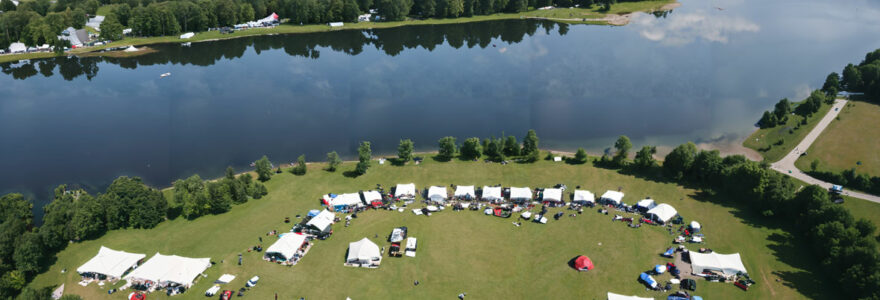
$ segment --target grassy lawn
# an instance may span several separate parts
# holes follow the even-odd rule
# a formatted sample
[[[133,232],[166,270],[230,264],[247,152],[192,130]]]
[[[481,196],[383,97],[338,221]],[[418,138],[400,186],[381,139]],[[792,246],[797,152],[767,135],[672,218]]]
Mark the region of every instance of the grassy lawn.
[[[808,150],[806,155],[797,160],[796,165],[800,170],[811,170],[811,164],[815,159],[820,161],[818,170],[838,172],[853,168],[860,174],[867,174],[871,176],[880,176],[880,156],[878,152],[880,148],[880,132],[877,128],[877,123],[880,118],[880,105],[867,102],[855,101],[850,101],[839,114],[838,119],[834,120],[811,146]]]
[[[503,219],[472,211],[455,212],[448,210],[429,217],[414,215],[410,212],[369,211],[354,219],[351,226],[334,225],[334,235],[328,240],[318,242],[297,266],[285,267],[261,261],[261,253],[249,253],[244,250],[258,243],[257,237],[264,237],[264,248],[275,239],[264,235],[269,231],[290,229],[282,221],[285,216],[293,217],[319,207],[318,198],[326,192],[350,192],[369,189],[379,182],[387,188],[397,183],[415,182],[417,186],[460,184],[547,187],[563,182],[572,188],[578,185],[599,194],[609,189],[624,188],[625,202],[632,203],[647,196],[673,205],[686,220],[695,219],[703,223],[708,247],[722,253],[741,252],[746,268],[758,283],[746,293],[730,284],[698,282],[697,294],[710,299],[790,299],[831,297],[832,288],[826,285],[803,245],[780,227],[787,226],[753,214],[746,208],[737,205],[735,195],[724,200],[673,184],[651,181],[587,165],[570,165],[545,161],[524,165],[516,164],[506,165],[455,161],[442,164],[429,159],[421,165],[394,166],[374,165],[366,175],[355,178],[345,177],[341,172],[354,169],[354,163],[345,163],[337,173],[322,171],[323,164],[311,164],[307,176],[296,176],[289,173],[277,175],[267,183],[270,193],[267,197],[234,207],[231,212],[190,221],[181,219],[164,222],[154,229],[114,231],[97,240],[71,245],[59,254],[53,266],[30,284],[35,287],[66,285],[66,292],[82,295],[86,299],[119,299],[121,295],[107,296],[106,287],[77,285],[79,277],[73,270],[93,256],[101,245],[117,249],[151,255],[157,252],[194,257],[211,257],[217,264],[206,271],[208,278],[200,278],[192,290],[173,299],[204,299],[203,293],[220,274],[229,273],[239,276],[224,288],[239,289],[250,276],[258,275],[262,278],[258,286],[248,293],[248,299],[271,299],[276,291],[281,299],[343,299],[348,296],[357,299],[452,299],[461,291],[476,299],[604,299],[606,291],[664,298],[666,294],[647,291],[636,280],[639,273],[667,260],[657,255],[671,244],[672,236],[660,227],[633,229],[591,210],[578,217],[552,220],[545,225],[529,223],[517,228],[510,223],[515,219]],[[410,235],[420,239],[417,258],[384,258],[381,268],[372,270],[350,268],[342,266],[348,243],[367,237],[381,246],[388,246],[384,238],[395,226],[408,226]],[[580,273],[568,268],[567,261],[579,254],[589,255],[597,266],[592,272]],[[238,253],[244,253],[244,266],[234,264]],[[164,293],[149,295],[150,299],[165,299]],[[657,277],[661,283],[670,279],[667,274]],[[422,283],[415,287],[412,280],[418,280]],[[862,208],[876,211],[876,206]]]
[[[797,126],[802,118],[796,115],[791,115],[786,124],[771,128],[759,129],[750,135],[743,143],[744,146],[758,151],[764,159],[769,162],[775,162],[779,160],[792,150],[815,126],[826,114],[832,106],[823,102],[821,107],[818,111],[808,118],[806,125]],[[775,145],[781,139],[785,142],[781,145]],[[797,106],[793,103],[792,107]]]
[[[595,5],[591,8],[559,8],[547,10],[535,10],[523,13],[525,15],[529,17],[538,17],[556,19],[561,19],[584,18],[591,19],[602,18],[609,14],[626,14],[639,11],[644,12],[651,12],[660,10],[663,6],[677,2],[674,0],[658,0],[656,1],[622,2],[614,4],[609,11],[602,11],[600,5]]]
[[[598,12],[598,8],[590,9],[557,9],[540,11],[536,10],[520,13],[504,13],[457,18],[439,19],[409,20],[393,22],[371,22],[347,23],[342,27],[333,28],[325,24],[298,25],[283,24],[274,28],[258,28],[239,31],[229,34],[222,34],[217,31],[197,33],[193,38],[183,40],[176,36],[151,37],[143,38],[127,38],[101,46],[76,49],[70,50],[68,54],[79,54],[121,46],[179,42],[195,42],[209,40],[225,39],[249,36],[275,34],[288,34],[322,32],[334,30],[371,29],[388,28],[413,25],[430,25],[463,23],[531,17],[542,18],[557,18],[556,14],[568,18],[569,11],[575,11],[579,14],[590,14],[590,18],[603,18],[604,14]],[[655,11],[668,4],[675,3],[677,0],[659,0],[657,1],[627,2],[613,5],[611,10],[604,13],[627,13],[637,11]],[[27,53],[29,54],[0,55],[0,63],[27,59],[54,57],[54,53]],[[110,11],[113,5],[104,5],[99,8],[98,15],[104,15]],[[608,24],[601,21],[567,22],[565,23]]]

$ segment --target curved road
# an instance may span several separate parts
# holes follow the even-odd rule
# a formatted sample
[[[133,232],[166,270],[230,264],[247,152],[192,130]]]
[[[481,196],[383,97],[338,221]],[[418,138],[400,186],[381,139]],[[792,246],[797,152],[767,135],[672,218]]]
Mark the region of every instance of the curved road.
[[[832,183],[827,182],[816,179],[803,172],[795,167],[795,162],[803,152],[807,150],[810,146],[819,136],[830,123],[836,118],[839,113],[845,106],[848,101],[841,99],[836,99],[831,109],[797,146],[797,147],[780,160],[772,164],[771,168],[782,173],[793,177],[809,184],[815,184],[827,189],[831,188]],[[844,190],[843,194],[852,197],[880,203],[880,197],[873,195],[847,190]]]

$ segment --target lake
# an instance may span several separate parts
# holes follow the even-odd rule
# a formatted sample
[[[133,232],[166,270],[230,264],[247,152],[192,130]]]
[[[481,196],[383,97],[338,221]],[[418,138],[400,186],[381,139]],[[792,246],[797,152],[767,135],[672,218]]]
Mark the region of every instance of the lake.
[[[762,112],[784,97],[798,101],[820,86],[829,72],[840,72],[846,63],[861,61],[866,53],[880,47],[880,3],[873,1],[682,1],[681,7],[664,14],[638,14],[627,27],[570,25],[541,21],[518,20],[258,37],[196,43],[187,48],[178,44],[154,45],[157,52],[131,58],[61,58],[2,65],[0,92],[0,192],[22,192],[34,198],[38,208],[50,198],[52,187],[67,182],[98,192],[119,175],[140,176],[149,184],[162,187],[198,172],[203,178],[220,176],[227,165],[242,170],[265,153],[275,163],[288,163],[303,153],[310,161],[322,161],[330,150],[352,159],[359,141],[372,141],[374,154],[394,154],[400,138],[414,139],[417,150],[435,150],[438,138],[449,135],[460,138],[516,135],[520,140],[530,127],[537,130],[542,148],[571,151],[581,146],[596,154],[611,146],[618,135],[627,134],[637,147],[646,143],[667,148],[689,141],[712,144],[733,144],[750,133]]]

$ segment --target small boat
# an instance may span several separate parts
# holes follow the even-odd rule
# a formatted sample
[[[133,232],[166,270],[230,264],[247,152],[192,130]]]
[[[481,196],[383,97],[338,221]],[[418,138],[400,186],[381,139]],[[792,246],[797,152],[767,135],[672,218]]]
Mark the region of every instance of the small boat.
[[[171,73],[169,72],[165,73],[164,73],[160,75],[160,78],[163,78],[171,75]]]

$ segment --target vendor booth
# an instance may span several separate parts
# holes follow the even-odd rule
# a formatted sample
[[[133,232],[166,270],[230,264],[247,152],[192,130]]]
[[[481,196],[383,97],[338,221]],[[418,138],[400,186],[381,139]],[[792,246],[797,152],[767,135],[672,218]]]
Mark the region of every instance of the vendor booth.
[[[448,194],[447,190],[445,186],[431,186],[427,192],[426,199],[439,204],[444,204],[448,198]]]
[[[617,205],[621,205],[622,201],[623,196],[624,198],[624,193],[617,191],[607,190],[600,198],[601,203],[605,204],[609,204],[617,206]]]
[[[269,261],[278,262],[284,264],[296,264],[305,253],[308,250],[309,244],[306,240],[306,236],[300,234],[288,233],[283,235],[265,251],[264,258]]]
[[[742,261],[739,253],[730,254],[708,253],[701,253],[694,251],[689,252],[693,274],[701,274],[707,270],[720,272],[728,276],[735,275],[740,272],[747,273]]]
[[[670,220],[677,215],[676,209],[666,203],[662,203],[647,211],[647,215],[653,220],[662,223],[660,224],[665,224]]]
[[[381,255],[379,247],[366,237],[358,241],[350,243],[348,250],[345,266],[351,266],[373,268],[377,268],[381,262]]]
[[[502,195],[502,187],[495,187],[485,186],[482,188],[481,199],[483,201],[497,202],[503,200]]]
[[[514,202],[521,203],[529,202],[533,200],[532,195],[530,188],[526,187],[510,187],[510,195],[509,199]]]
[[[192,286],[194,280],[211,265],[210,258],[191,258],[172,255],[163,255],[158,253],[123,278],[133,283],[142,284],[152,287],[154,285],[158,287],[175,286],[182,286],[188,288]]]
[[[595,198],[594,194],[589,191],[585,190],[575,190],[573,197],[573,203],[583,205],[587,205],[591,204],[595,202]]]
[[[92,278],[100,280],[108,279],[113,280],[119,280],[128,271],[137,266],[146,256],[145,254],[138,254],[115,250],[101,246],[98,252],[98,254],[77,269],[77,273],[86,278]]]
[[[456,199],[467,200],[471,200],[476,199],[476,195],[474,185],[469,185],[471,186],[457,186],[454,193],[454,198]]]

